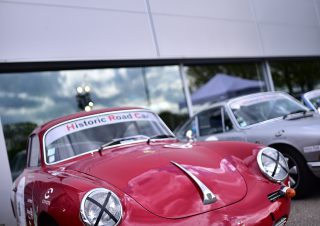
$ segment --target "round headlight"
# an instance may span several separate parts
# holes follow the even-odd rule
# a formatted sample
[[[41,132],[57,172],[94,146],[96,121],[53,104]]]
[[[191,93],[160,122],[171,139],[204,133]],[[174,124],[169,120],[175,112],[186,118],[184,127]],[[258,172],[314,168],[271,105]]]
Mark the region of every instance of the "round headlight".
[[[80,208],[80,212],[82,219],[87,225],[104,226],[113,226],[117,225],[120,221],[122,216],[122,208],[121,203],[118,197],[111,191],[104,188],[96,188],[86,193],[82,200]]]
[[[283,155],[280,152],[273,148],[267,147],[265,147],[260,150],[257,156],[257,160],[259,167],[261,171],[266,177],[272,181],[277,182],[283,182],[288,176],[289,169],[288,168],[287,162]]]

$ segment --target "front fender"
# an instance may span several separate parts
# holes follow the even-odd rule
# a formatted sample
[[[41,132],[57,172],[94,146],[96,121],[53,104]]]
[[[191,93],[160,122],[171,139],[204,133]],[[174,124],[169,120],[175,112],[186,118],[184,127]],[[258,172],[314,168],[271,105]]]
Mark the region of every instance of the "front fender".
[[[67,172],[62,172],[49,182],[40,184],[41,183],[35,184],[34,189],[35,199],[34,197],[35,221],[38,221],[40,214],[48,215],[54,219],[59,226],[69,225],[76,226],[83,226],[83,224],[80,215],[80,206],[82,199],[87,192],[95,188],[101,187],[109,189],[116,193],[119,197],[123,197],[123,194],[117,189],[104,182],[94,178],[87,177],[87,176],[74,171],[65,171]]]

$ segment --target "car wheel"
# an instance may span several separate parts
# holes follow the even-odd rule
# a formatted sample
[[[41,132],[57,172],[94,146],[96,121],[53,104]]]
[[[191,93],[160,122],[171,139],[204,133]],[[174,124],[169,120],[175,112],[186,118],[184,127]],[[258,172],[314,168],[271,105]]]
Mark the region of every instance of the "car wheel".
[[[302,156],[299,155],[296,151],[291,148],[289,149],[287,148],[286,150],[282,150],[282,152],[284,156],[287,160],[289,169],[289,176],[290,186],[296,190],[296,198],[300,198],[306,196],[310,190],[311,186],[311,179],[312,175]]]

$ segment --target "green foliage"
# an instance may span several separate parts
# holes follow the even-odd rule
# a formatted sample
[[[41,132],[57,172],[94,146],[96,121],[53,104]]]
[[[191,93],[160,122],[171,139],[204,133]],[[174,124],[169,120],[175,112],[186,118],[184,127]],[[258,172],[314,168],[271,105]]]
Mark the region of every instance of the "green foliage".
[[[184,122],[188,119],[188,115],[184,114],[174,114],[168,111],[164,111],[160,113],[159,114],[160,118],[162,119],[171,130],[173,130],[179,125]]]
[[[275,89],[287,92],[295,97],[299,98],[302,93],[315,89],[320,89],[320,59],[315,59],[309,60],[303,59],[305,60],[279,60],[269,61],[272,76],[275,87]],[[257,63],[238,63],[236,64],[220,64],[206,65],[192,66],[188,67],[187,73],[189,77],[190,88],[192,92],[194,91],[209,81],[212,77],[218,73],[221,73],[238,76],[242,78],[258,80],[263,80],[262,74],[259,68],[261,68],[261,64]]]
[[[220,73],[231,75],[239,76],[239,77],[247,79],[262,80],[262,76],[260,74],[259,64],[255,63],[238,63],[236,64],[222,64],[206,65],[192,66],[188,67],[187,72],[189,78],[190,88],[193,92],[207,82],[217,74]]]
[[[319,88],[320,82],[320,60],[307,60],[309,61],[304,60],[304,61],[270,61],[271,70],[275,87],[278,90],[282,90],[287,92],[294,96],[299,97],[303,93],[314,89]]]

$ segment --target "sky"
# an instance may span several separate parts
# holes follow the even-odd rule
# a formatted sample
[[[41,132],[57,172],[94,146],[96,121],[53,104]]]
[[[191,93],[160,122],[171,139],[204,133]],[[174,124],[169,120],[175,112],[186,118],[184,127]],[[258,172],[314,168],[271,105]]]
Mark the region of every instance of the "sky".
[[[77,107],[76,97],[76,87],[83,85],[88,85],[91,90],[91,98],[95,104],[94,109],[106,107],[123,106],[137,106],[149,108],[157,113],[164,111],[170,111],[174,113],[181,112],[178,103],[185,101],[178,66],[166,66],[161,67],[135,68],[101,69],[56,71],[44,72],[20,73],[0,74],[0,116],[3,123],[30,122],[40,124],[60,116],[65,115],[79,111]],[[149,102],[146,94],[149,93]]]

